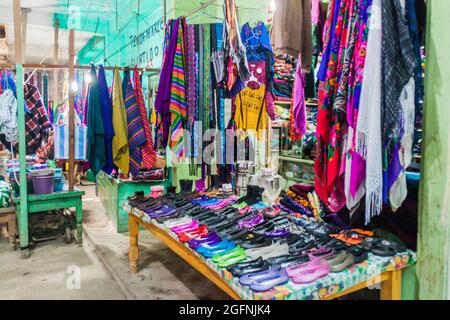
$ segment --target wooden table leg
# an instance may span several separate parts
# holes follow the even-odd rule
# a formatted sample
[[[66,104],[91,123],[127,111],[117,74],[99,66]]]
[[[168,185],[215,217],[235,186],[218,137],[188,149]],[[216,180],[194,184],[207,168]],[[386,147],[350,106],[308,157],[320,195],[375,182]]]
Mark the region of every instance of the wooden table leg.
[[[10,244],[14,245],[16,241],[17,234],[17,230],[16,215],[17,214],[13,213],[8,215],[8,232],[9,240]]]
[[[402,272],[401,270],[397,270],[395,271],[389,272],[389,275],[388,280],[381,283],[381,300],[401,300],[402,277]]]
[[[139,224],[136,218],[131,214],[129,214],[128,224],[129,230],[129,258],[130,270],[133,274],[138,272],[139,249],[138,246]]]
[[[80,198],[76,203],[76,226],[77,238],[76,240],[77,244],[82,244],[82,211],[83,213],[82,205],[82,201]]]

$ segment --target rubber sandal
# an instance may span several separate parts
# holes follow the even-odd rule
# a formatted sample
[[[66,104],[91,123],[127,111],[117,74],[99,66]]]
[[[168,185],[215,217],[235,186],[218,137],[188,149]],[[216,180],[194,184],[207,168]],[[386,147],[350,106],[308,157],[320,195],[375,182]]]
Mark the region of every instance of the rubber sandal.
[[[292,278],[292,281],[297,284],[306,284],[314,282],[319,279],[326,276],[330,273],[330,267],[326,264],[322,264],[316,269],[311,269],[302,273],[297,274],[296,276]]]
[[[274,276],[277,276],[281,270],[280,268],[275,266],[268,269],[264,271],[248,274],[244,275],[239,278],[239,283],[242,285],[247,286],[251,286],[255,281],[274,278]]]
[[[272,278],[269,278],[258,280],[251,284],[250,289],[256,292],[264,292],[268,291],[277,286],[282,285],[288,282],[289,278],[284,270],[281,270],[277,275]]]
[[[203,225],[198,228],[198,229],[188,231],[190,232],[185,232],[178,235],[180,241],[183,242],[187,242],[191,240],[199,238],[205,236],[209,234],[209,232],[206,226],[207,225]]]
[[[353,265],[354,265],[355,261],[353,255],[351,254],[346,253],[346,257],[345,258],[340,264],[334,265],[330,265],[332,274],[333,273],[338,273],[343,271]]]

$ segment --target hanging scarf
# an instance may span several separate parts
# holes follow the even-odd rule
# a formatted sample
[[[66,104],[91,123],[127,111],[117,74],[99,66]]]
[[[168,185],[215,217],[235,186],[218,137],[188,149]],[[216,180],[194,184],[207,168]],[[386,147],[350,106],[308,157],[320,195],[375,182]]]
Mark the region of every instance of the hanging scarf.
[[[104,144],[106,159],[106,165],[101,169],[110,175],[114,169],[112,150],[112,141],[115,134],[114,131],[112,121],[112,103],[107,83],[104,69],[102,65],[100,65],[98,73],[98,81],[100,100],[100,106],[103,120],[105,145]]]
[[[138,104],[136,97],[135,91],[132,85],[131,77],[125,73],[124,81],[127,79],[125,101],[125,105],[127,117],[128,131],[128,142],[130,153],[129,171],[134,176],[138,175],[140,171],[142,160],[142,147],[146,145],[146,138]]]
[[[155,101],[155,108],[161,118],[162,142],[162,147],[164,148],[168,145],[170,126],[171,128],[171,112],[170,112],[172,80],[174,66],[175,54],[177,46],[180,23],[179,19],[168,22],[166,33],[166,44],[162,69],[161,68],[160,80]]]
[[[114,164],[121,170],[123,174],[128,175],[129,171],[129,164],[130,160],[128,142],[127,116],[126,114],[124,98],[123,99],[122,84],[118,68],[115,68],[114,75],[112,96],[113,118],[113,124],[115,135],[113,139],[113,154]]]
[[[89,161],[91,170],[96,176],[106,163],[105,133],[101,110],[99,86],[95,66],[92,65],[90,75],[91,79],[89,89],[88,102],[89,106],[88,111],[88,148],[87,157]]]
[[[140,116],[144,131],[146,142],[142,147],[142,167],[148,169],[152,169],[156,161],[156,152],[154,149],[152,131],[148,116],[142,91],[141,79],[138,71],[136,66],[133,73],[134,75],[135,93]]]
[[[401,170],[395,168],[399,162],[398,153],[400,141],[403,135],[403,130],[401,106],[399,101],[402,91],[413,76],[416,65],[416,60],[407,23],[402,11],[400,0],[383,0],[382,7],[383,30],[382,41],[382,72],[383,76],[382,81],[382,126],[383,142],[385,147],[383,163],[384,178],[383,189],[383,197],[385,202],[388,202],[389,195],[389,190],[396,180]]]
[[[170,102],[171,124],[171,142],[170,146],[172,150],[179,158],[183,158],[185,155],[184,134],[183,129],[186,118],[187,104],[186,105],[185,72],[184,49],[183,22],[182,22],[178,28],[178,36],[176,50],[174,60],[174,65],[172,73],[171,99]]]

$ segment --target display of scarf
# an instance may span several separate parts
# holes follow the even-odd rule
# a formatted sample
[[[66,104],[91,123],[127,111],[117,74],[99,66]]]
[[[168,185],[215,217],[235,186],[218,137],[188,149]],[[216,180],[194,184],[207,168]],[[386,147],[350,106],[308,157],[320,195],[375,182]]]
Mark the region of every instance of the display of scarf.
[[[115,165],[120,169],[123,174],[128,175],[129,171],[130,159],[128,141],[128,129],[127,118],[124,99],[122,89],[122,82],[118,68],[115,68],[114,73],[112,95],[112,108],[113,126],[115,134],[112,142],[113,160]]]
[[[314,169],[316,174],[315,189],[322,202],[333,212],[339,212],[346,204],[349,210],[355,209],[366,194],[366,223],[381,212],[383,200],[396,210],[406,197],[406,177],[404,173],[411,160],[412,139],[414,120],[414,72],[416,65],[404,4],[399,0],[330,0],[323,37],[325,50],[322,55],[322,60],[317,76],[319,80],[319,107],[317,133],[318,146]]]

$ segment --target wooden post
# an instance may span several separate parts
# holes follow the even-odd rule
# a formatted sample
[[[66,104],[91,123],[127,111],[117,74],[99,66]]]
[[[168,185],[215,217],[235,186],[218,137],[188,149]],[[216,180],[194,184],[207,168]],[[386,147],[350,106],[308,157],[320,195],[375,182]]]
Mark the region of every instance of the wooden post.
[[[20,237],[20,246],[24,257],[28,257],[28,247],[29,243],[28,226],[28,200],[27,187],[26,164],[26,148],[25,125],[25,113],[23,107],[18,107],[18,126],[19,132],[18,136],[19,140],[19,157],[20,169],[19,173],[20,183],[20,208],[18,213],[18,217]],[[14,30],[15,44],[16,81],[17,85],[17,100],[18,106],[24,106],[24,84],[23,61],[22,38],[22,30],[21,17],[20,0],[14,0],[13,5]]]
[[[448,106],[450,98],[450,72],[450,61],[447,57],[450,49],[450,22],[448,18],[450,10],[447,1],[427,1],[427,12],[428,10],[426,44],[427,58],[425,90],[424,126],[422,171],[419,198],[419,227],[417,277],[419,281],[419,300],[446,300],[450,299],[450,202],[450,110]]]
[[[75,176],[74,167],[74,160],[75,154],[74,149],[75,137],[74,139],[75,131],[74,103],[75,91],[73,85],[75,81],[75,73],[74,69],[75,61],[75,48],[74,44],[75,40],[74,30],[70,28],[69,35],[69,190],[70,192],[74,191],[74,174]]]
[[[54,31],[54,38],[53,57],[53,64],[56,65],[59,63],[59,21],[57,18],[54,23],[55,24]],[[52,98],[54,106],[55,105],[57,105],[58,101],[58,71],[56,68],[53,72],[52,94],[53,98]]]
[[[27,21],[28,13],[32,11],[31,10],[30,8],[21,8],[21,24],[22,28],[21,33],[22,31],[22,42],[21,40],[22,46],[22,55],[25,63],[26,56],[26,52],[27,34]]]

